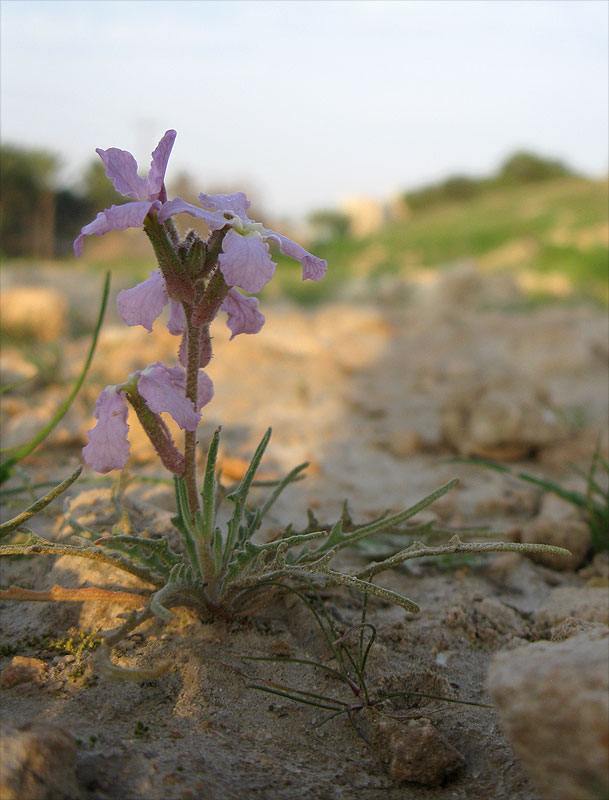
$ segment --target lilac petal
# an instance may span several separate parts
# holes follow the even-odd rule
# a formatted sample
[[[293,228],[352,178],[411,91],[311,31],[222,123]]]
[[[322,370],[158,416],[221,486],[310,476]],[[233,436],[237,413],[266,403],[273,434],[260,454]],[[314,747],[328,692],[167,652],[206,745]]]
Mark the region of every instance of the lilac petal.
[[[243,236],[231,230],[223,238],[222,251],[218,260],[219,265],[226,283],[230,286],[237,286],[252,294],[258,293],[273,276],[277,264],[271,260],[268,246],[256,233]]]
[[[201,192],[198,197],[202,207],[213,211],[226,212],[231,212],[244,220],[248,219],[247,211],[251,204],[243,192],[231,194],[217,194],[209,195]]]
[[[301,262],[303,269],[303,280],[310,279],[317,281],[321,280],[325,275],[327,268],[327,262],[311,254],[295,242],[287,237],[273,231],[267,230],[264,235],[266,240],[269,239],[278,242],[281,253]]]
[[[195,412],[193,402],[186,397],[186,372],[181,366],[168,367],[161,362],[156,362],[142,371],[138,384],[138,391],[152,411],[156,413],[167,412],[172,416],[181,429],[192,431],[196,430],[200,421],[200,414]]]
[[[152,270],[148,279],[127,290],[120,291],[117,296],[117,307],[121,317],[128,326],[142,325],[150,333],[154,321],[161,313],[168,300],[164,279],[160,270]]]
[[[206,373],[202,370],[200,370],[198,376],[198,398],[197,407],[199,412],[203,406],[210,402],[214,394],[214,390],[213,383]]]
[[[158,199],[158,196],[162,189],[166,170],[169,157],[177,134],[175,130],[168,130],[162,138],[152,154],[152,160],[148,180],[148,195],[147,199]]]
[[[173,335],[179,335],[183,334],[186,328],[186,320],[183,306],[178,302],[172,299],[169,300],[170,306],[170,314],[167,326],[169,332]]]
[[[75,240],[73,245],[75,254],[78,258],[82,255],[84,238],[87,235],[96,234],[101,236],[111,231],[111,229],[106,218],[105,212],[99,212],[94,220],[83,227],[80,234]]]
[[[233,288],[230,291],[220,308],[228,314],[227,324],[232,333],[231,340],[237,335],[241,333],[255,334],[259,332],[264,324],[265,318],[263,314],[258,311],[258,299],[253,297],[246,297]]]
[[[152,202],[148,201],[140,201],[127,203],[120,205],[113,205],[108,209],[103,212],[105,215],[111,230],[124,230],[128,228],[135,228],[142,227],[144,220],[151,209],[158,209],[161,204],[157,201]]]
[[[107,177],[112,181],[116,190],[121,194],[135,200],[149,200],[148,189],[148,181],[138,176],[137,171],[137,163],[132,154],[127,151],[116,148],[102,149],[97,147],[96,151],[105,165]]]
[[[178,197],[172,200],[164,203],[157,217],[161,223],[165,222],[172,214],[186,213],[194,217],[203,219],[212,231],[218,230],[230,223],[222,213],[205,210],[197,206],[190,204]]]
[[[108,209],[98,213],[95,219],[83,227],[80,234],[74,242],[74,251],[77,256],[82,255],[84,236],[95,234],[101,236],[113,230],[122,230],[133,227],[141,227],[147,214],[152,209],[161,205],[157,202],[146,202],[142,201],[127,203],[120,205],[113,205]]]
[[[115,386],[110,386],[100,393],[95,406],[94,415],[98,420],[94,428],[87,432],[89,443],[84,447],[82,452],[85,462],[97,472],[104,473],[124,467],[129,457],[129,446],[127,438],[129,426],[127,422],[128,408],[126,399],[122,393],[118,392]]]
[[[182,337],[179,348],[178,353],[178,359],[180,364],[186,369],[188,361],[187,344],[187,333],[185,332]]]

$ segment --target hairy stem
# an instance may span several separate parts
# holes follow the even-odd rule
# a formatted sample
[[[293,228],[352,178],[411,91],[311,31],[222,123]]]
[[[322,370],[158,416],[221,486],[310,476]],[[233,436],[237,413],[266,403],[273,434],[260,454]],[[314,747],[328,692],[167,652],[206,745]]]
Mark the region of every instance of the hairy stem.
[[[187,356],[186,379],[186,395],[192,402],[195,409],[197,409],[198,393],[198,377],[200,361],[200,345],[202,330],[192,323],[190,309],[185,309],[187,323]],[[200,510],[197,486],[196,459],[196,431],[185,431],[185,445],[184,449],[185,465],[183,477],[186,485],[189,506],[191,514],[194,517],[196,511]]]
[[[185,462],[184,458],[175,445],[167,427],[159,414],[151,411],[146,403],[136,390],[129,392],[125,392],[125,396],[134,409],[139,421],[160,458],[163,464],[169,471],[178,476],[184,475],[185,467]]]

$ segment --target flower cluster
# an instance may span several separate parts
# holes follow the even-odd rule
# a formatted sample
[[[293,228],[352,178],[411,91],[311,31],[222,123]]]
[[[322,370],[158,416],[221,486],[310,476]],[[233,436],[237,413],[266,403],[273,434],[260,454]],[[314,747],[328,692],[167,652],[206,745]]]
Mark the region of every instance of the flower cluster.
[[[278,244],[280,252],[301,262],[303,279],[321,280],[328,265],[292,240],[248,218],[250,203],[244,193],[199,195],[200,207],[177,197],[168,201],[164,180],[167,164],[177,133],[169,129],[154,150],[148,178],[139,177],[133,154],[116,148],[97,149],[115,189],[132,201],[103,210],[93,221],[83,227],[73,246],[76,256],[82,255],[84,238],[93,234],[100,236],[114,230],[143,227],[153,245],[159,268],[151,271],[149,278],[131,289],[120,291],[116,299],[119,312],[127,326],[142,325],[148,332],[166,305],[171,306],[167,326],[172,334],[181,337],[178,355],[181,366],[168,367],[158,362],[130,376],[125,384],[107,387],[98,398],[94,414],[99,422],[88,432],[89,444],[82,450],[85,461],[98,472],[123,468],[129,456],[127,413],[130,402],[165,465],[179,476],[185,471],[184,459],[175,447],[159,412],[168,412],[183,430],[195,432],[202,408],[213,396],[213,383],[202,370],[210,361],[212,353],[209,326],[220,309],[226,313],[231,338],[242,333],[256,334],[266,321],[255,295],[272,279],[276,266],[270,255],[269,242]],[[173,215],[182,213],[204,220],[210,232],[205,242],[192,231],[182,241],[172,221]]]

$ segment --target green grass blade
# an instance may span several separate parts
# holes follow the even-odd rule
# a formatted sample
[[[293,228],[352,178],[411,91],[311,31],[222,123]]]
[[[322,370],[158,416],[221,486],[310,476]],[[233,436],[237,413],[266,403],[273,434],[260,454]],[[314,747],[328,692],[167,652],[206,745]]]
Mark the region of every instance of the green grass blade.
[[[0,525],[0,539],[25,524],[28,520],[41,511],[70,487],[77,479],[82,471],[82,466],[78,466],[70,476],[16,517]]]
[[[301,472],[309,466],[309,462],[304,462],[293,469],[279,482],[271,495],[261,508],[256,527],[258,529],[263,519],[287,486],[299,479]]]
[[[338,712],[343,711],[348,706],[341,701],[337,701],[333,698],[329,698],[311,693],[300,692],[297,690],[292,690],[304,696],[299,696],[288,691],[284,691],[257,684],[248,684],[245,688],[250,688],[284,697],[296,702]],[[318,702],[308,699],[307,696],[317,698],[321,701],[326,700],[326,703]],[[332,705],[326,704],[332,702],[336,704]],[[337,705],[340,702],[341,706]]]
[[[323,670],[349,685],[351,685],[342,673],[335,669],[319,662],[310,660],[290,657],[272,656],[265,657],[263,656],[250,656],[239,654],[232,654],[237,658],[245,660],[266,662],[291,663],[307,665],[315,667]]]

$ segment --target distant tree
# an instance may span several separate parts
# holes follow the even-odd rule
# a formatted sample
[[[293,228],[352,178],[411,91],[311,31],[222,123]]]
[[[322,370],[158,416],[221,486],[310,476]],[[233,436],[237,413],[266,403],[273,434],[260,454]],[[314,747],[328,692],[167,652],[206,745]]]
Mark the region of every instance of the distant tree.
[[[548,159],[527,151],[519,151],[508,157],[501,166],[497,174],[500,183],[527,183],[547,180],[559,177],[573,176],[575,171],[559,160]]]
[[[328,239],[348,236],[350,231],[350,219],[348,215],[335,210],[324,210],[313,211],[308,217],[308,221],[315,230],[317,237],[321,239]]]
[[[6,254],[12,256],[32,255],[51,258],[54,250],[54,216],[55,210],[54,187],[58,165],[57,156],[45,151],[28,149],[8,145],[0,148],[0,249]]]
[[[96,211],[102,208],[93,208],[92,204],[79,193],[67,188],[63,188],[55,192],[55,224],[54,235],[56,256],[72,254],[74,240],[77,236],[82,226],[91,221],[95,216]]]
[[[449,178],[440,185],[441,192],[448,201],[454,200],[457,201],[467,200],[479,194],[481,189],[482,181],[462,175],[456,175]]]
[[[482,180],[463,175],[454,175],[441,182],[428,185],[404,195],[405,202],[410,210],[415,212],[446,203],[467,201],[480,193],[484,184]]]
[[[506,159],[495,174],[486,178],[473,178],[463,175],[454,175],[441,182],[430,184],[404,194],[403,197],[409,209],[414,212],[420,211],[450,202],[464,202],[492,188],[548,180],[555,178],[572,176],[576,174],[571,168],[559,160],[547,159],[530,152],[521,151],[513,154]]]
[[[72,251],[73,242],[83,225],[95,219],[97,213],[113,205],[128,202],[126,198],[115,190],[111,181],[107,178],[104,165],[99,159],[90,161],[76,187],[59,189],[55,194],[56,213],[54,234],[55,240],[55,254],[60,255],[69,255]]]

